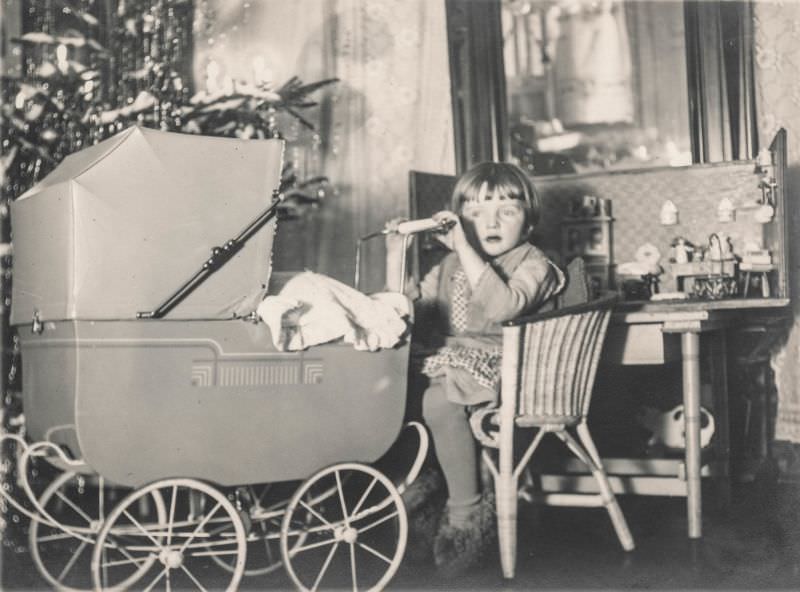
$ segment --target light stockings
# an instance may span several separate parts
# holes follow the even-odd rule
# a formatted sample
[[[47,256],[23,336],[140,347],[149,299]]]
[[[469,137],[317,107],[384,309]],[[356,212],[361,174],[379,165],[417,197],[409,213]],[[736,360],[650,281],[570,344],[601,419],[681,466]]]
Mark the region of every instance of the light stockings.
[[[449,496],[448,505],[448,515],[451,526],[465,526],[473,510],[480,501],[480,487],[477,463],[477,451],[464,406],[449,401],[446,396],[444,386],[435,380],[425,391],[423,402],[423,415],[433,437],[437,457],[448,487]]]

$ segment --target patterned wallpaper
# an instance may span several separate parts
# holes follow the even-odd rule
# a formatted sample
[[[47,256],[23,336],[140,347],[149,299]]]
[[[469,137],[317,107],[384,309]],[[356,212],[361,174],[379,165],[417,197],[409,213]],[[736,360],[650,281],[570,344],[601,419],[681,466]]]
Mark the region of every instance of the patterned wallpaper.
[[[800,3],[792,1],[758,0],[754,2],[755,63],[760,146],[767,146],[780,127],[787,129],[788,145],[787,198],[798,204],[800,188]],[[775,438],[800,444],[800,322],[800,234],[796,231],[800,226],[800,208],[795,206],[790,228],[795,229],[791,234],[793,285],[795,321],[787,341],[772,358],[779,395]]]

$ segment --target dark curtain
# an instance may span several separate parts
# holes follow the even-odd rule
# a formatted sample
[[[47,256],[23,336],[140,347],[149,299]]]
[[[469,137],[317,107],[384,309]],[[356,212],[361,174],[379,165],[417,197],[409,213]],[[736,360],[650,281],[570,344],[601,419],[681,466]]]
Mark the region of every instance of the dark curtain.
[[[506,96],[501,19],[501,3],[497,0],[445,0],[450,66],[455,148],[457,172],[461,173],[474,164],[486,160],[503,161],[508,153],[508,140],[506,110]]]
[[[690,123],[693,158],[695,162],[714,162],[752,158],[758,150],[753,72],[753,33],[752,6],[750,1],[686,0],[684,4],[687,54],[687,73],[689,92]]]

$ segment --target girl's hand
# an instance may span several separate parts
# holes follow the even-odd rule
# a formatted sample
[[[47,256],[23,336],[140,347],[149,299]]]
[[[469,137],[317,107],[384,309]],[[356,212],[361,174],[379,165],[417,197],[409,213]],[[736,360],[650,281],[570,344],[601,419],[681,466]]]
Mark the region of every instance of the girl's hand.
[[[446,247],[451,250],[458,251],[468,244],[459,216],[449,210],[444,210],[433,215],[431,218],[438,222],[450,222],[452,225],[447,232],[437,232],[434,237]]]
[[[459,216],[449,211],[444,211],[434,214],[433,219],[439,222],[453,223],[448,232],[436,235],[438,240],[455,252],[471,286],[475,288],[481,277],[487,264],[469,242]]]

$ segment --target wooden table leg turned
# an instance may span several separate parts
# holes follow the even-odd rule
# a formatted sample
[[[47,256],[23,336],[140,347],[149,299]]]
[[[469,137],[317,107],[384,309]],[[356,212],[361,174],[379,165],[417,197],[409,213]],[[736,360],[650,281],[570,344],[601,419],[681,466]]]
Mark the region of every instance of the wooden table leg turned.
[[[701,464],[700,445],[701,414],[700,407],[701,394],[700,373],[700,338],[699,333],[691,332],[683,332],[681,337],[683,397],[685,429],[685,456],[687,488],[687,499],[688,533],[689,538],[700,538],[702,534]]]

